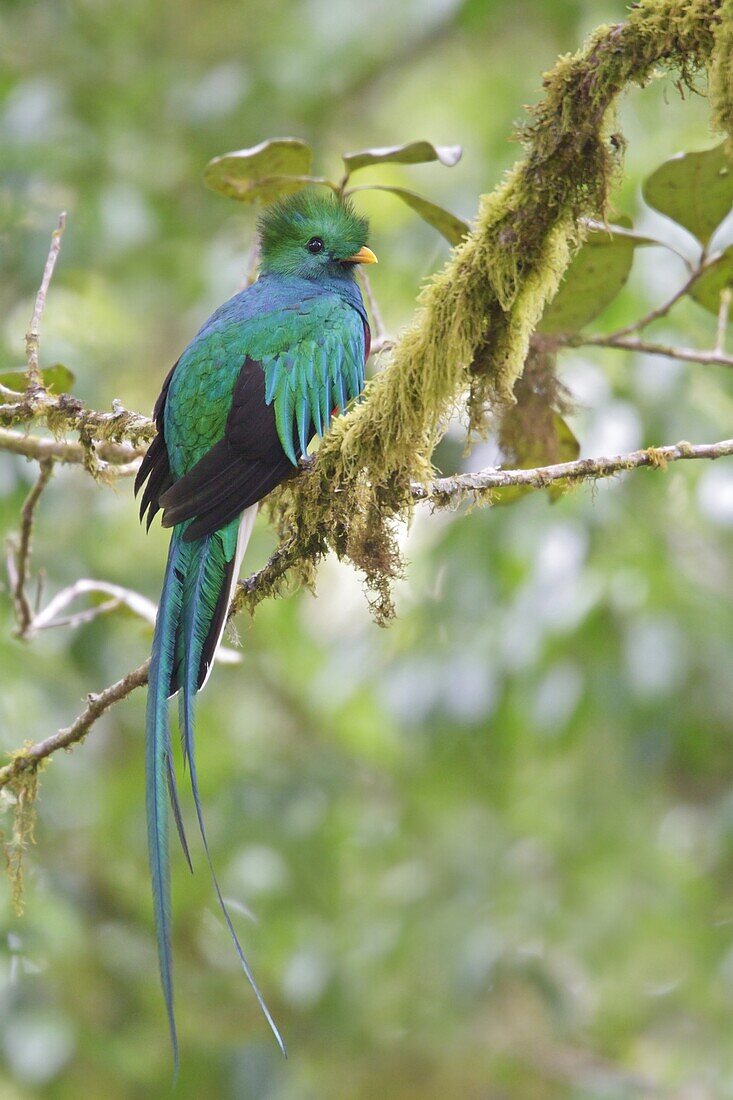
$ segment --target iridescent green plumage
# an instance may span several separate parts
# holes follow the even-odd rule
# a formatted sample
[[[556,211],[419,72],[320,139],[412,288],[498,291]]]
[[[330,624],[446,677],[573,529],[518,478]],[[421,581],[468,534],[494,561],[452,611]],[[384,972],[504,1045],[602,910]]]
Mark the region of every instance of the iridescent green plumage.
[[[168,833],[168,796],[186,849],[172,765],[166,700],[178,690],[184,760],[188,762],[195,808],[206,854],[210,862],[199,797],[194,748],[194,696],[206,681],[225,623],[228,606],[259,501],[296,466],[312,435],[325,433],[335,412],[361,393],[370,340],[366,314],[354,276],[354,265],[375,258],[365,246],[368,225],[346,203],[304,191],[268,210],[261,222],[262,274],[256,283],[217,309],[184,352],[166,380],[154,413],[159,432],[142,464],[135,490],[145,485],[140,512],[149,522],[162,507],[164,526],[174,527],[154,638],[148,692],[146,769],[149,848],[161,975],[173,1045],[177,1056],[171,968]],[[281,1047],[282,1041],[251,974],[214,875],[217,897],[243,966]]]

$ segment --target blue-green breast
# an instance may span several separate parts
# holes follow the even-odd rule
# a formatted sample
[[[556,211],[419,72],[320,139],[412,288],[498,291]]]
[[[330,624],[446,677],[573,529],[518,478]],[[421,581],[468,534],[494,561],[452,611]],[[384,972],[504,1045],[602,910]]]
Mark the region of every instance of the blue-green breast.
[[[366,312],[357,286],[349,280],[334,280],[324,284],[269,274],[225,303],[206,322],[180,358],[171,381],[165,411],[165,436],[172,472],[179,479],[223,436],[236,381],[246,356],[261,362],[265,371],[268,403],[275,402],[280,435],[287,447],[298,419],[311,418],[319,431],[327,428],[332,407],[358,395],[363,387]],[[344,400],[332,400],[340,394]]]

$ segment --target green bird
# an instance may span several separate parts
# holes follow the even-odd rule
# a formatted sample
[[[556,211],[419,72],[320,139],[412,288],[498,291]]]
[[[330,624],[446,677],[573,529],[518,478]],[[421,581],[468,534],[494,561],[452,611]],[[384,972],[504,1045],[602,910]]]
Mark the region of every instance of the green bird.
[[[205,323],[166,377],[153,413],[158,432],[143,460],[135,484],[136,494],[144,487],[139,515],[149,523],[162,509],[162,525],[173,529],[155,628],[149,674],[146,726],[146,794],[149,852],[160,972],[176,1068],[179,1055],[174,1014],[170,933],[169,836],[169,799],[186,858],[191,863],[177,794],[168,717],[168,699],[178,692],[183,761],[188,764],[193,798],[205,854],[211,867],[199,796],[194,747],[194,696],[205,685],[226,624],[227,612],[260,500],[296,468],[312,437],[326,433],[333,417],[362,393],[371,339],[367,315],[355,277],[356,265],[377,262],[367,244],[368,224],[347,201],[303,190],[268,208],[260,220],[261,265],[258,281],[222,305]],[[283,1041],[256,984],[238,940],[212,867],[213,886],[243,969],[284,1053]]]

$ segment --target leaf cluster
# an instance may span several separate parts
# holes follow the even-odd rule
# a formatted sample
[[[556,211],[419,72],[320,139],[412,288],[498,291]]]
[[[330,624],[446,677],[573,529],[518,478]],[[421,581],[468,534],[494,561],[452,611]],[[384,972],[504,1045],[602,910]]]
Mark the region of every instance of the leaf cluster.
[[[344,173],[338,181],[312,174],[313,151],[307,143],[298,138],[271,138],[253,147],[221,155],[211,160],[204,171],[204,182],[213,190],[238,201],[268,203],[307,186],[323,186],[346,198],[358,191],[376,190],[391,194],[398,198],[441,234],[452,246],[457,244],[469,233],[469,226],[455,215],[421,194],[405,188],[376,182],[350,187],[352,174],[364,169],[384,164],[412,165],[435,162],[451,167],[458,163],[462,154],[461,146],[439,146],[424,140],[388,147],[367,149],[343,154]]]

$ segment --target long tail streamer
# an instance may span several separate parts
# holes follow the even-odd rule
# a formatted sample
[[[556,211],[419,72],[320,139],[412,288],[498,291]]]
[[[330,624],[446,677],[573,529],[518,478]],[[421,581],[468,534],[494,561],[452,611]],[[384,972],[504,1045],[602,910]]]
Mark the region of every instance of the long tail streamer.
[[[283,1054],[287,1056],[283,1039],[258,987],[237,936],[213,866],[203,819],[195,758],[194,698],[199,687],[202,653],[223,587],[228,586],[231,569],[218,533],[187,544],[178,529],[173,534],[155,631],[148,692],[146,757],[148,833],[159,963],[176,1069],[178,1064],[178,1047],[173,1002],[172,963],[170,937],[170,912],[168,794],[181,843],[190,867],[191,861],[182,821],[170,749],[168,702],[172,685],[179,689],[179,714],[184,760],[188,765],[197,820],[217,899],[244,973]]]

